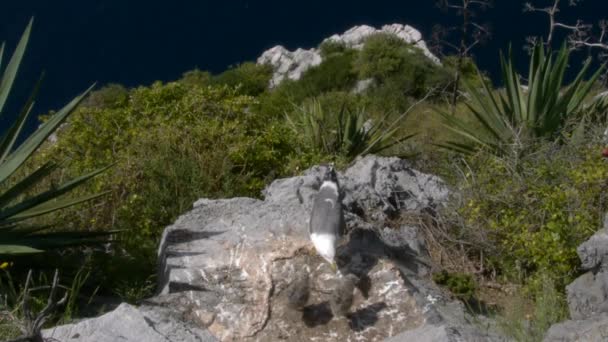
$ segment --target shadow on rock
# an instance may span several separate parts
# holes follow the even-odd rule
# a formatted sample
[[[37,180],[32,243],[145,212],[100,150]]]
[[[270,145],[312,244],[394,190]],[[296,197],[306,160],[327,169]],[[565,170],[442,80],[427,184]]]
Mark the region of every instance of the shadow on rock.
[[[428,266],[420,259],[419,254],[408,246],[406,242],[396,241],[385,242],[376,232],[366,229],[356,229],[350,232],[347,243],[339,249],[337,258],[340,269],[343,274],[351,272],[360,277],[367,275],[372,268],[377,264],[379,258],[387,258],[396,262],[400,267],[405,267],[410,274],[418,274],[421,268]],[[384,239],[390,239],[390,236],[385,236]]]
[[[383,302],[379,302],[358,310],[350,315],[349,316],[349,325],[352,330],[357,332],[362,331],[371,326],[375,325],[379,318],[379,312],[387,308],[387,304]]]
[[[169,233],[165,239],[169,243],[176,244],[196,241],[198,240],[207,239],[217,235],[223,234],[226,231],[213,232],[205,231],[199,232],[193,231],[186,229],[174,229]]]
[[[304,307],[303,312],[302,318],[307,327],[315,327],[320,325],[324,325],[328,323],[332,320],[333,316],[330,307],[329,302],[325,301],[325,302]]]
[[[372,283],[371,278],[367,275],[361,275],[359,276],[359,280],[355,285],[358,290],[359,290],[365,299],[369,298],[369,293],[371,289],[372,285]]]

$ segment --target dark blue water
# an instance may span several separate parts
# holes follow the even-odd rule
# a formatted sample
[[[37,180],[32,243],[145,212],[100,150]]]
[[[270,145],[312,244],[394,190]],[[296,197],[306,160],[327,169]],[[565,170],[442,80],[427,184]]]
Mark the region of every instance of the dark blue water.
[[[264,50],[277,44],[282,44],[290,48],[315,46],[325,37],[359,24],[379,25],[396,22],[409,24],[422,31],[426,39],[435,24],[449,25],[451,19],[434,6],[435,0],[323,0],[294,1],[262,0],[176,0],[172,1],[110,0],[85,1],[81,0],[22,0],[5,2],[0,7],[0,39],[7,41],[11,53],[18,38],[33,14],[36,18],[33,34],[13,98],[12,108],[23,99],[42,70],[47,73],[38,101],[36,113],[42,113],[60,106],[95,81],[101,84],[112,82],[133,86],[150,83],[156,80],[174,80],[184,72],[196,68],[220,72],[232,64],[255,59]],[[494,8],[482,14],[478,20],[492,24],[493,40],[474,51],[480,67],[495,75],[498,71],[498,51],[512,42],[518,60],[523,63],[527,57],[521,48],[527,35],[540,34],[546,32],[547,20],[541,15],[522,14],[523,0],[497,0]],[[608,2],[604,0],[585,0],[582,4],[563,13],[564,20],[571,22],[578,17],[595,23],[604,16],[608,17]],[[553,1],[539,0],[538,4],[546,4]]]

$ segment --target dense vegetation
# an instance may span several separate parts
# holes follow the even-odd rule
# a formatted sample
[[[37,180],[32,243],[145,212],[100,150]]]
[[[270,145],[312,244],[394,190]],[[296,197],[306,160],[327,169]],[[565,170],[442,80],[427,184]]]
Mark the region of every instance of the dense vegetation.
[[[24,271],[32,267],[42,270],[40,282],[44,282],[44,272],[60,265],[65,271],[64,281],[72,284],[73,294],[113,296],[135,303],[153,291],[157,244],[163,229],[201,197],[260,196],[261,189],[275,178],[293,175],[316,163],[333,161],[342,166],[362,154],[377,153],[411,157],[422,169],[442,175],[460,195],[428,231],[444,230],[432,245],[434,260],[445,270],[434,277],[465,301],[483,300],[482,285],[487,280],[520,286],[519,296],[538,308],[526,313],[541,323],[537,325],[512,321],[505,324],[514,334],[540,334],[564,312],[556,309],[549,318],[544,306],[563,307],[563,287],[579,274],[575,247],[597,230],[607,208],[603,197],[608,169],[599,154],[602,144],[597,127],[605,127],[605,105],[594,103],[590,95],[596,75],[586,82],[584,69],[573,83],[564,82],[569,52],[535,51],[527,90],[522,90],[518,74],[508,56],[503,61],[505,90],[494,88],[469,59],[462,64],[461,79],[471,98],[462,97],[455,108],[449,107],[454,69],[453,58],[446,57],[441,65],[434,64],[417,49],[394,37],[382,34],[370,37],[359,51],[332,42],[320,46],[325,61],[306,72],[299,81],[285,81],[271,91],[267,88],[273,69],[247,62],[216,75],[198,69],[186,73],[177,81],[127,89],[119,85],[106,85],[88,95],[57,134],[57,141],[46,143],[21,171],[24,176],[50,162],[62,165],[29,191],[36,191],[108,165],[113,167],[75,190],[77,197],[107,191],[107,196],[36,219],[35,224],[63,224],[63,228],[98,232],[119,231],[109,248],[79,248],[62,252],[60,262],[35,257],[2,259],[15,263],[0,280],[0,290],[12,294],[8,304],[17,305]],[[78,314],[79,303],[73,300],[64,319]],[[368,80],[369,88],[354,90],[361,80]],[[454,254],[467,262],[450,263]]]

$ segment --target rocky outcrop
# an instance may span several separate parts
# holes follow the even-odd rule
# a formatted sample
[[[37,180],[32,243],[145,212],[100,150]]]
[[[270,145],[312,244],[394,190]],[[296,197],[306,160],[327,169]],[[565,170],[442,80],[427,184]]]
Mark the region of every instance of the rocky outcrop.
[[[210,342],[218,340],[207,331],[180,318],[177,311],[155,306],[142,306],[138,308],[128,304],[123,304],[113,311],[94,319],[89,319],[73,324],[65,325],[43,331],[45,341],[59,341],[63,342],[74,341],[108,342],[127,341],[165,342],[170,341],[187,341]]]
[[[336,34],[324,40],[324,42],[329,41],[343,44],[348,47],[356,49],[362,49],[365,41],[369,36],[378,33],[384,33],[393,34],[407,43],[415,46],[422,50],[425,55],[434,62],[438,64],[440,63],[439,59],[429,50],[424,40],[422,40],[422,34],[417,30],[409,25],[396,24],[384,25],[380,30],[367,25],[356,26],[348,30],[341,35]]]
[[[321,63],[322,57],[319,51],[315,48],[307,50],[301,48],[294,51],[289,51],[285,47],[278,45],[264,52],[257,60],[257,64],[270,64],[274,70],[273,76],[270,82],[270,88],[275,87],[281,83],[284,79],[298,80],[306,70]],[[439,60],[428,48],[423,40],[420,32],[408,25],[396,24],[386,25],[379,29],[366,25],[356,26],[348,30],[342,34],[336,34],[324,40],[323,42],[334,42],[343,44],[349,48],[362,49],[365,40],[371,35],[378,33],[386,33],[393,34],[407,43],[417,47],[430,59],[435,63],[440,64]]]
[[[605,219],[603,228],[595,233],[592,237],[577,248],[577,252],[581,261],[581,267],[589,272],[582,275],[573,282],[567,286],[567,297],[571,320],[551,326],[544,341],[605,341],[608,337],[608,214]]]
[[[270,88],[277,87],[284,79],[298,80],[305,71],[314,66],[318,65],[322,62],[322,58],[317,49],[304,50],[300,48],[294,51],[289,51],[284,47],[279,45],[265,51],[257,60],[257,64],[270,64],[273,68],[273,76],[270,81]]]
[[[308,236],[308,221],[313,197],[320,186],[325,167],[319,166],[309,169],[301,176],[274,181],[264,192],[264,199],[238,198],[214,200],[202,199],[194,203],[194,208],[165,230],[159,250],[159,293],[138,308],[122,306],[114,312],[95,319],[57,328],[45,333],[71,341],[97,341],[89,336],[121,336],[120,341],[143,341],[134,330],[142,329],[141,336],[165,336],[167,341],[206,341],[210,338],[222,341],[409,341],[493,341],[501,338],[470,324],[462,304],[446,297],[429,279],[429,262],[425,244],[418,227],[396,223],[394,219],[403,213],[432,212],[446,203],[449,191],[439,178],[416,171],[405,160],[370,156],[360,159],[338,177],[344,193],[343,200],[349,234],[337,250],[338,274],[315,252]],[[339,314],[332,312],[335,291],[346,275],[355,275],[356,281],[352,305]],[[184,330],[185,337],[176,338],[176,326]],[[308,295],[293,293],[308,288]],[[132,326],[133,331],[125,331],[124,325]]]

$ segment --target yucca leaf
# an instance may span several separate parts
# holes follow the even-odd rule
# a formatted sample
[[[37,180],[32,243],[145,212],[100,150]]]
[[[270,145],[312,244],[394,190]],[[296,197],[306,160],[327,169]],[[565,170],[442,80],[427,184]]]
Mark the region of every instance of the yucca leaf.
[[[15,221],[19,221],[42,215],[46,214],[82,203],[96,199],[106,195],[110,192],[109,191],[73,198],[67,198],[56,200],[52,202],[47,202],[26,210],[20,212],[6,219],[8,222]]]
[[[2,112],[7,99],[15,79],[29,39],[33,22],[33,18],[32,18],[26,28],[4,72],[0,81],[0,112]],[[4,44],[2,50],[4,50]]]
[[[93,88],[93,85],[79,96],[74,99],[67,105],[57,112],[24,142],[0,165],[0,182],[2,182],[15,172],[29,157],[67,117]]]
[[[601,68],[586,82],[582,81],[589,67],[587,62],[571,83],[562,91],[565,74],[568,65],[569,51],[565,45],[554,55],[539,44],[534,48],[530,61],[528,77],[528,90],[524,92],[514,65],[510,49],[507,57],[501,54],[501,66],[504,85],[504,95],[499,95],[500,105],[496,101],[487,83],[482,81],[484,92],[466,86],[471,100],[466,104],[470,112],[483,129],[479,129],[472,124],[442,114],[446,128],[464,138],[465,142],[449,142],[443,146],[463,153],[473,148],[483,147],[499,154],[513,152],[512,148],[505,149],[517,141],[521,141],[521,135],[532,138],[555,136],[565,125],[567,119],[579,110],[601,72]]]
[[[34,185],[42,180],[53,172],[57,168],[56,164],[51,162],[47,162],[36,170],[0,195],[0,207],[5,207],[9,203],[25,192],[29,189]]]
[[[1,69],[2,65],[4,55],[5,43],[3,42],[0,46],[0,67]]]
[[[27,191],[51,174],[57,166],[50,161],[0,193],[0,255],[40,253],[45,248],[51,248],[100,242],[99,238],[108,236],[111,232],[55,231],[43,233],[50,226],[23,226],[16,223],[22,220],[41,215],[102,196],[104,193],[72,198],[58,198],[106,169],[98,170],[72,180],[58,187],[50,189],[32,197],[21,199]],[[16,119],[0,140],[0,182],[4,182],[19,168],[64,121],[90,91],[92,87],[71,101],[24,141],[18,148],[13,151],[14,146],[32,110],[41,83],[40,79],[36,84],[33,91]],[[23,57],[30,34],[33,20],[31,19],[0,79],[0,112],[6,103]],[[4,54],[4,43],[0,48],[0,67]]]
[[[11,207],[0,209],[0,220],[9,220],[7,219],[15,220],[15,218],[22,217],[22,213],[32,208],[37,207],[70,191],[88,180],[105,171],[108,167],[103,168],[84,175],[69,181],[56,188],[48,190],[42,193],[27,199]],[[47,210],[47,212],[54,211],[52,210]],[[92,196],[98,196],[97,194]],[[61,207],[65,207],[63,204]]]
[[[0,162],[4,162],[9,154],[11,152],[15,142],[28,118],[31,112],[34,105],[34,101],[40,88],[42,80],[42,75],[36,84],[32,93],[23,108],[21,112],[9,130],[5,134],[0,141]]]
[[[53,226],[49,225],[26,226],[14,224],[9,227],[7,227],[0,229],[0,240],[5,241],[6,239],[10,239],[18,237],[22,237],[35,234],[38,232],[50,229]]]
[[[28,246],[16,244],[13,245],[11,244],[0,243],[0,255],[11,255],[28,254],[39,253],[43,252],[43,250],[34,248]]]

